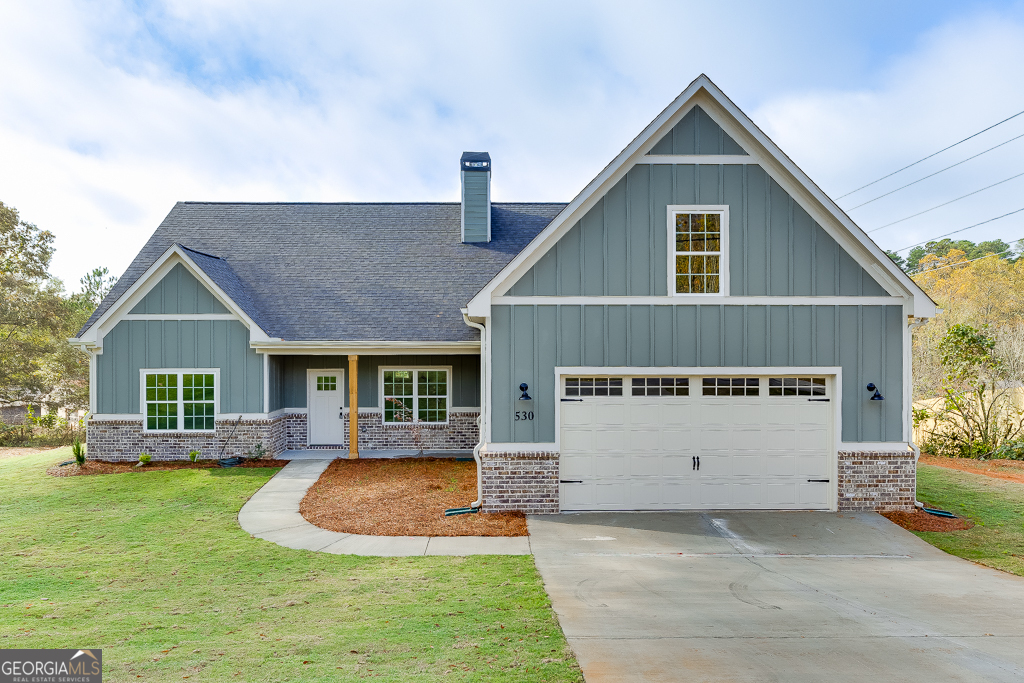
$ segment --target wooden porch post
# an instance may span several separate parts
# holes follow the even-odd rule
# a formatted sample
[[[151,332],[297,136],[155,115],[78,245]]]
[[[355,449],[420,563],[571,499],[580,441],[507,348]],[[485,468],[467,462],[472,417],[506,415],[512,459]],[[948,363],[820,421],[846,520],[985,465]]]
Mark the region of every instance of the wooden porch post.
[[[349,459],[358,459],[358,355],[348,354],[349,368],[348,374],[349,392]]]

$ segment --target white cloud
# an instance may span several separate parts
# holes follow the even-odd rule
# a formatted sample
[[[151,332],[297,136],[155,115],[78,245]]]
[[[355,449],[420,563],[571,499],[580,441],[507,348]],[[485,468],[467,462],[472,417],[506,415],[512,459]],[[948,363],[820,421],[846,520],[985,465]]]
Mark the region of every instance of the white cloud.
[[[569,200],[699,72],[707,72],[828,190],[850,187],[1013,110],[1020,83],[1021,25],[1002,16],[938,28],[876,74],[864,64],[890,58],[860,38],[884,7],[838,22],[813,3],[780,12],[740,3],[519,3],[506,5],[414,2],[282,5],[278,3],[171,2],[134,9],[113,1],[82,3],[67,0],[49,5],[11,2],[0,5],[0,199],[59,237],[53,271],[74,287],[79,277],[98,264],[120,273],[177,200],[310,201],[451,201],[458,198],[457,158],[464,149],[488,150],[495,159],[494,195],[500,200]],[[889,21],[887,30],[913,36],[914,26]]]

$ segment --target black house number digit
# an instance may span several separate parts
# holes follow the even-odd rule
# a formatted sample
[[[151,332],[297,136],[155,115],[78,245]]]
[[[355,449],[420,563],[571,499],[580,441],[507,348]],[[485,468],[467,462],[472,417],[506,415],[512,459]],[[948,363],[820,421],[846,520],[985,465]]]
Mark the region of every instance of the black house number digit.
[[[515,411],[515,421],[534,420],[534,411]]]

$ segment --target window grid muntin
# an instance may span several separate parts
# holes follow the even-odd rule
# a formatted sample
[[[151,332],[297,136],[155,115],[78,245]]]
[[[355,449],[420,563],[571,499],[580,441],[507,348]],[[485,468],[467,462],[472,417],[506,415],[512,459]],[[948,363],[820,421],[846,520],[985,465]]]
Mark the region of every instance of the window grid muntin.
[[[631,381],[631,392],[633,396],[689,396],[689,378],[685,377],[634,377]]]
[[[826,377],[770,377],[768,381],[768,396],[790,396],[823,397],[827,395]]]
[[[565,397],[596,396],[623,396],[623,377],[566,377],[565,382]]]
[[[721,294],[723,290],[722,283],[722,270],[723,244],[725,236],[725,220],[722,212],[695,211],[675,211],[673,215],[673,234],[675,269],[675,294]]]
[[[337,391],[337,376],[335,375],[316,376],[316,391]]]
[[[214,431],[216,427],[217,373],[208,370],[197,372],[193,370],[147,370],[142,370],[144,429],[150,431],[180,432],[185,431]]]
[[[448,369],[392,369],[382,371],[383,385],[383,410],[382,419],[385,424],[408,424],[412,423],[441,424],[448,422],[450,378]]]
[[[702,382],[702,395],[707,396],[759,396],[760,379],[756,377],[703,377]]]

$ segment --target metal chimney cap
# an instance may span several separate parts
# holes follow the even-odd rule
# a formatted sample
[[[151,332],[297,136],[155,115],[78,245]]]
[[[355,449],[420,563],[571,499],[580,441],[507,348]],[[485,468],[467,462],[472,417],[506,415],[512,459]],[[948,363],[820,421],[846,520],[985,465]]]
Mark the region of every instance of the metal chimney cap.
[[[489,172],[491,169],[491,159],[488,153],[484,152],[464,152],[460,160],[460,166],[463,171],[468,171]]]

